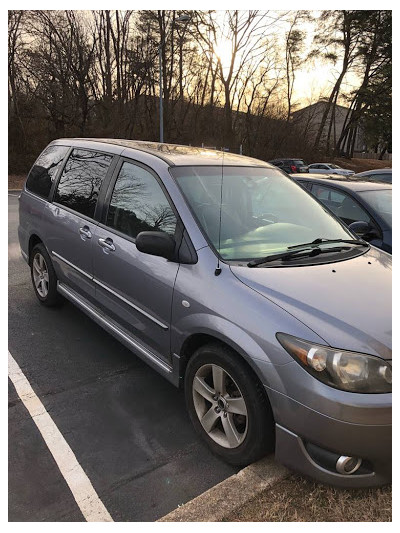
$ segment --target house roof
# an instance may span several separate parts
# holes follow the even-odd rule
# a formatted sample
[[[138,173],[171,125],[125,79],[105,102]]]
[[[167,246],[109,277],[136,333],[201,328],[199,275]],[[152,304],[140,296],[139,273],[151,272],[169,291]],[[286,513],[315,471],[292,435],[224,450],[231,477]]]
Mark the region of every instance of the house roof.
[[[299,113],[302,113],[314,107],[323,105],[324,107],[329,103],[325,100],[319,100],[319,101],[307,106],[293,112],[292,111],[292,115],[295,115]],[[349,108],[338,104],[334,104],[336,108],[339,108],[347,111],[348,109]]]

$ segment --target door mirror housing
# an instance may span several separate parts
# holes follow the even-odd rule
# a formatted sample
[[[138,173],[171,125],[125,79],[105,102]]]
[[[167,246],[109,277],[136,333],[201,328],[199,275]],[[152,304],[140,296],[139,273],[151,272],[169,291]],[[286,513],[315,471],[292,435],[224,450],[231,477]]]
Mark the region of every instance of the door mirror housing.
[[[357,235],[366,239],[370,239],[375,237],[379,237],[378,231],[373,227],[366,222],[364,221],[357,221],[350,224],[349,227],[353,232],[357,234]]]
[[[136,238],[136,247],[140,252],[152,255],[163,257],[169,260],[174,259],[175,249],[175,239],[166,233],[161,231],[143,231],[138,234]]]

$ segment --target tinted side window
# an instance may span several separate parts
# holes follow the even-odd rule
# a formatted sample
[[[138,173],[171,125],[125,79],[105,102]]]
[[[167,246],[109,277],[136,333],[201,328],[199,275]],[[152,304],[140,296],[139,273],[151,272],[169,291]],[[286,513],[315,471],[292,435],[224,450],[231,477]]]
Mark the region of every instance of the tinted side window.
[[[375,174],[368,179],[377,180],[387,183],[392,183],[392,174],[387,173],[384,173],[380,174]]]
[[[330,189],[326,187],[319,185],[313,184],[312,187],[312,192],[320,201],[324,203],[329,200],[329,193]]]
[[[52,183],[54,180],[61,163],[69,148],[65,146],[51,145],[46,148],[39,157],[32,168],[28,176],[26,184],[26,189],[44,198],[48,198]]]
[[[135,238],[142,231],[163,231],[173,235],[176,227],[176,217],[159,183],[151,173],[143,168],[132,163],[124,162],[117,178],[108,211],[106,224],[111,227],[131,237]]]
[[[352,196],[342,191],[335,190],[321,185],[313,185],[312,190],[313,194],[325,205],[347,224],[357,221],[364,221],[370,224],[373,224],[371,218],[368,214]]]
[[[371,225],[374,225],[372,220],[368,213],[362,208],[359,203],[350,196],[346,195],[337,208],[336,214],[348,225],[356,221],[362,221],[366,222]]]
[[[302,186],[308,190],[311,190],[312,184],[311,182],[303,181],[299,181],[299,182]]]
[[[105,177],[113,156],[98,152],[78,149],[74,149],[69,158],[66,164],[56,190],[54,201],[59,203],[89,217],[93,218],[101,184]]]

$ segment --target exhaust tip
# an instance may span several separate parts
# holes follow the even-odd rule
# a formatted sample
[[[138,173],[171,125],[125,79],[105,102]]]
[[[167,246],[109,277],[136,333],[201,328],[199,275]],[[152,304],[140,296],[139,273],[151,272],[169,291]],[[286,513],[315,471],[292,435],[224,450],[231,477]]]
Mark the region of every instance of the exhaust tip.
[[[343,475],[350,475],[354,473],[358,470],[362,463],[362,459],[354,457],[344,456],[340,456],[336,463],[336,468],[337,472]]]

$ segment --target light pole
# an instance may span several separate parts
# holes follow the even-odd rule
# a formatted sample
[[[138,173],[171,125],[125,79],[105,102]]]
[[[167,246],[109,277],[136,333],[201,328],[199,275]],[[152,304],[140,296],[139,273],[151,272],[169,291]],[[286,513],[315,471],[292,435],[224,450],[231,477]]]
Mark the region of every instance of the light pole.
[[[172,28],[172,22],[168,33],[166,30],[164,37],[161,41],[158,47],[159,63],[159,116],[160,138],[160,143],[164,143],[163,110],[163,83],[162,60],[162,50],[165,44],[169,32]],[[190,19],[190,15],[182,15],[173,22],[188,22]]]

